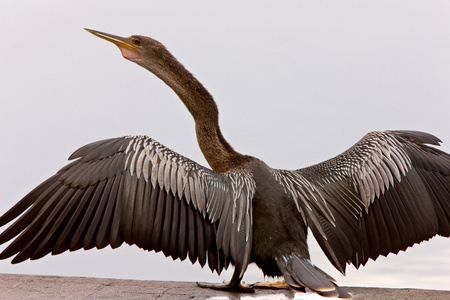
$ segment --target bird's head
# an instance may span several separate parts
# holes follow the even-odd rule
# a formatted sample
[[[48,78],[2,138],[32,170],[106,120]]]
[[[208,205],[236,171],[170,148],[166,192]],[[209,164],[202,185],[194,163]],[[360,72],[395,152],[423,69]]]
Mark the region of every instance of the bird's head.
[[[179,62],[175,58],[166,48],[163,44],[156,40],[145,36],[135,35],[128,37],[121,37],[90,29],[84,29],[96,36],[113,43],[119,47],[124,58],[133,62],[143,67],[151,72],[173,89],[187,107],[196,120],[201,115],[205,119],[210,119],[217,123],[218,117],[217,107],[210,94],[194,76]]]
[[[122,37],[98,31],[84,28],[85,30],[95,35],[96,36],[113,43],[119,47],[123,57],[138,64],[156,74],[158,74],[161,68],[167,64],[167,60],[173,58],[173,57],[165,47],[163,44],[156,40],[146,36],[136,35],[128,37]]]

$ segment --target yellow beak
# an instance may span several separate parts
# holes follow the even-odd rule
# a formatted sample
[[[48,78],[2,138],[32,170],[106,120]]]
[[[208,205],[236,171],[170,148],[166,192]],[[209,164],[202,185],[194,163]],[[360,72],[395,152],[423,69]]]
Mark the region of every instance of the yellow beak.
[[[139,46],[136,45],[131,43],[130,44],[131,39],[127,37],[122,37],[102,32],[90,29],[84,28],[87,31],[98,37],[99,37],[105,40],[113,43],[118,46],[121,51],[124,58],[131,60],[136,59],[140,59],[141,55],[139,51],[138,52]]]
[[[83,28],[87,31],[91,33],[96,36],[120,46],[132,49],[138,48],[137,47],[129,42],[129,38],[126,38],[106,33],[98,31],[85,28]]]

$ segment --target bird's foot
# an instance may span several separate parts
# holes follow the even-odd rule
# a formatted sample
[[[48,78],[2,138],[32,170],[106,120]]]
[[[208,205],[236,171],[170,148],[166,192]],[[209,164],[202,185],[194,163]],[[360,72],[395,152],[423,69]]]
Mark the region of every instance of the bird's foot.
[[[285,280],[282,281],[272,282],[271,281],[257,282],[248,286],[255,288],[277,289],[289,289],[289,286]]]
[[[222,283],[215,283],[197,282],[197,286],[204,288],[209,288],[219,290],[235,292],[246,293],[254,293],[254,289],[250,286],[245,283],[241,283],[231,284],[225,281]]]

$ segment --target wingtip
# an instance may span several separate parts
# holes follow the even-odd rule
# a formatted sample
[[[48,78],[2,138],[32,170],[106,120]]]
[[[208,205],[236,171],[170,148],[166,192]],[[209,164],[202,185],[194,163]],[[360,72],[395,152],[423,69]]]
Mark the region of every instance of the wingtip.
[[[391,132],[405,139],[409,139],[419,143],[428,144],[432,145],[439,146],[442,142],[439,138],[429,133],[419,131],[407,130],[399,130]]]

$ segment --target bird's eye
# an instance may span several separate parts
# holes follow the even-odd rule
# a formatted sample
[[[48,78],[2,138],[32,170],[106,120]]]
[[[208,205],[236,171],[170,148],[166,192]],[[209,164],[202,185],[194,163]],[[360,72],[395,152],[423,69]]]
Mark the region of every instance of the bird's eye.
[[[133,39],[133,41],[134,45],[139,46],[140,46],[140,40],[136,39]]]

